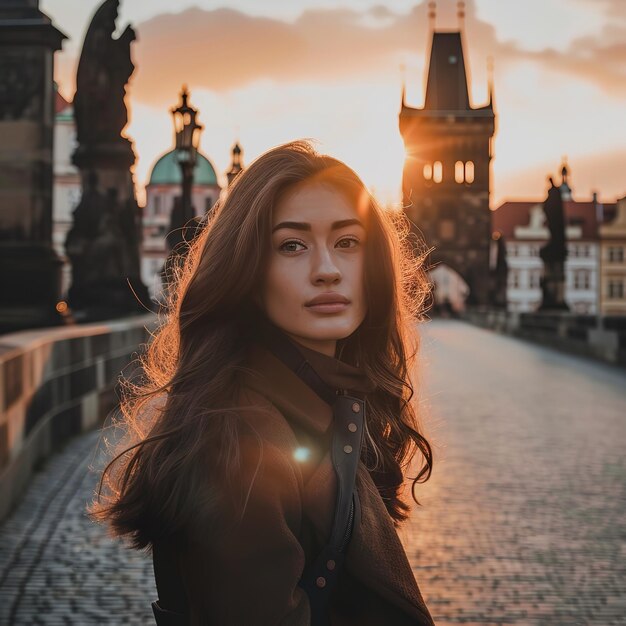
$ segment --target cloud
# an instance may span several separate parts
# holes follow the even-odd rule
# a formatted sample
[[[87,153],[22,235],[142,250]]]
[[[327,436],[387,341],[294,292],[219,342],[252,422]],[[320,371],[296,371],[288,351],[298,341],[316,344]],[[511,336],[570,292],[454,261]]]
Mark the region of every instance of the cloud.
[[[280,83],[365,80],[370,76],[386,75],[392,80],[397,79],[399,66],[407,58],[423,57],[426,53],[429,39],[427,3],[422,1],[405,14],[398,14],[381,5],[359,11],[345,8],[308,10],[293,22],[250,15],[227,7],[208,10],[193,8],[174,14],[161,14],[137,25],[138,40],[133,49],[133,58],[137,67],[129,90],[134,100],[158,106],[169,104],[184,82],[192,89],[203,88],[216,92],[226,92],[266,79]],[[551,71],[576,77],[596,85],[609,94],[620,97],[626,94],[626,3],[621,0],[594,0],[604,11],[608,22],[600,36],[577,38],[566,51],[547,49],[539,51],[525,50],[519,43],[499,40],[495,26],[477,17],[475,3],[468,0],[466,10],[466,39],[471,45],[470,53],[475,58],[495,57],[497,71],[505,70],[510,63],[529,61]],[[62,84],[73,83],[76,59],[62,58],[57,74]],[[438,18],[438,26],[454,20]],[[585,4],[592,0],[576,0]],[[529,20],[539,18],[530,14]]]
[[[187,82],[191,88],[205,88],[219,93],[240,88],[259,80],[268,79],[278,83],[306,81],[338,81],[384,74],[399,78],[399,66],[407,55],[424,55],[427,47],[428,25],[426,2],[420,2],[406,14],[395,13],[381,5],[359,11],[350,9],[322,9],[305,11],[293,22],[250,15],[234,9],[220,8],[209,10],[193,8],[174,14],[161,14],[136,25],[138,39],[133,48],[133,59],[137,68],[129,90],[137,101],[162,105],[171,101],[171,94],[179,91],[182,83]],[[56,71],[62,84],[73,83],[72,73],[76,64],[76,59],[64,58]],[[493,27],[485,23],[484,28],[494,37]]]
[[[618,198],[626,195],[626,180],[623,174],[626,164],[626,149],[618,149],[595,154],[569,156],[568,163],[570,174],[570,184],[573,190],[573,198],[579,201],[591,200],[592,191],[597,191],[602,202],[613,202]],[[495,197],[492,205],[496,207],[506,200],[523,199],[541,199],[545,197],[547,176],[550,175],[560,180],[561,161],[538,163],[528,168],[518,168],[514,171],[497,175],[498,188],[506,190],[506,195]]]
[[[175,15],[160,15],[138,26],[142,44],[137,46],[136,61],[139,69],[134,87],[137,98],[150,100],[158,99],[168,92],[178,91],[181,81],[219,92],[235,89],[258,80],[268,79],[278,82],[329,81],[388,70],[395,71],[397,66],[390,57],[396,52],[410,47],[409,32],[423,30],[418,9],[405,17],[395,16],[389,25],[375,28],[362,25],[359,21],[364,15],[360,12],[344,9],[306,11],[293,23],[262,17],[255,17],[230,9],[203,10],[194,8]]]

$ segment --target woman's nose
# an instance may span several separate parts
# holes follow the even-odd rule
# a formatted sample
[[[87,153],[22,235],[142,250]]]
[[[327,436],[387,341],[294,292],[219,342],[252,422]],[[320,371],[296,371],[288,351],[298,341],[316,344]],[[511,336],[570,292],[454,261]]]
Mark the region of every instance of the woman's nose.
[[[335,282],[341,278],[341,273],[333,259],[331,254],[327,250],[323,250],[318,255],[314,255],[314,258],[312,272],[312,280],[314,283],[327,282]]]

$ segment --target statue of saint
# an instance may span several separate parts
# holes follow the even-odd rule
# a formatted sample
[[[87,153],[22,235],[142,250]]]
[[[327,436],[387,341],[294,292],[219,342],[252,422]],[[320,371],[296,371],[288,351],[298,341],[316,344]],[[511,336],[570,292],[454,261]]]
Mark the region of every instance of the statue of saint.
[[[547,244],[540,249],[540,256],[544,264],[544,270],[540,282],[542,293],[542,301],[538,310],[542,311],[549,310],[568,310],[568,306],[565,300],[565,260],[567,256],[567,251],[565,233],[565,217],[561,190],[555,185],[551,176],[549,180],[551,186],[543,206],[550,235],[550,239]]]
[[[549,179],[551,186],[543,206],[550,235],[550,240],[547,245],[542,248],[540,253],[543,260],[549,262],[564,262],[567,255],[567,251],[565,239],[565,224],[563,203],[560,189],[555,185],[552,176]]]
[[[78,143],[82,146],[92,146],[120,141],[121,133],[128,121],[126,105],[124,100],[126,93],[126,85],[134,70],[134,66],[131,60],[130,47],[136,36],[131,26],[127,27],[119,38],[113,38],[118,14],[119,0],[105,0],[95,14],[85,37],[77,72],[77,87],[73,103]]]

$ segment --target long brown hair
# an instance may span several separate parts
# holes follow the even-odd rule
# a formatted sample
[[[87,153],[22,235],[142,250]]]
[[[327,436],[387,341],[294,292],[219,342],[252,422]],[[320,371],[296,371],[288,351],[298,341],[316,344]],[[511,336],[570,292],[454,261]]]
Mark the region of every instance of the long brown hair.
[[[362,366],[379,387],[368,398],[368,420],[362,457],[396,526],[407,518],[410,508],[401,494],[406,470],[418,450],[422,456],[421,470],[413,479],[411,493],[416,503],[415,486],[431,477],[433,451],[418,426],[411,372],[419,344],[414,326],[424,311],[430,288],[423,266],[425,251],[417,250],[409,234],[408,222],[401,212],[382,211],[355,172],[337,159],[317,153],[307,141],[295,141],[272,149],[257,159],[232,182],[224,201],[216,205],[190,244],[182,264],[175,266],[163,320],[140,356],[140,380],[122,379],[121,419],[114,416],[113,426],[123,434],[112,444],[114,458],[103,469],[96,499],[86,509],[92,520],[108,523],[112,536],[129,536],[133,548],[142,549],[160,537],[176,532],[207,533],[207,524],[217,523],[226,490],[216,487],[235,477],[239,461],[237,405],[238,374],[260,318],[253,299],[261,279],[271,238],[272,209],[287,190],[315,178],[343,192],[364,215],[367,231],[365,270],[367,314],[359,329],[338,343],[337,354],[341,359]]]

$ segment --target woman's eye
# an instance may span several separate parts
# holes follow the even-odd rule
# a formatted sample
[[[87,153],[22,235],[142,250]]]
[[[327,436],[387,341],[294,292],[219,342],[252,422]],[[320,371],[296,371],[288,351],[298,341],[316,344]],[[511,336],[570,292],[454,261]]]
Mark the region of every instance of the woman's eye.
[[[360,242],[359,240],[355,238],[349,237],[350,238],[345,238],[341,239],[338,243],[339,247],[346,248],[356,247]],[[346,241],[348,245],[340,245],[346,243]],[[350,245],[353,244],[355,245]]]
[[[279,248],[281,251],[292,252],[296,252],[299,250],[294,246],[305,246],[302,242],[294,240],[290,240],[292,241],[287,241],[282,244]]]

